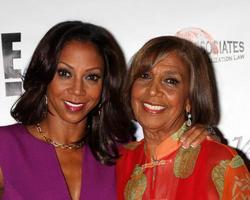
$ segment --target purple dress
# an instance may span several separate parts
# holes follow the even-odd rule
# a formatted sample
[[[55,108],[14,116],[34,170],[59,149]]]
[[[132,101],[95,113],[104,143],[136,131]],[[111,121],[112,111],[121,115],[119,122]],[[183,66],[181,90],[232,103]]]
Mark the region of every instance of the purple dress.
[[[2,170],[4,178],[4,183],[5,191],[2,200],[71,200],[66,182],[59,164],[54,147],[44,142],[37,139],[31,135],[23,125],[20,124],[10,125],[11,126],[0,127],[0,166]],[[115,184],[115,170],[114,166],[105,166],[96,161],[89,148],[85,145],[84,150],[84,155],[82,169],[83,178],[82,179],[80,199],[89,200],[109,200],[116,199]]]

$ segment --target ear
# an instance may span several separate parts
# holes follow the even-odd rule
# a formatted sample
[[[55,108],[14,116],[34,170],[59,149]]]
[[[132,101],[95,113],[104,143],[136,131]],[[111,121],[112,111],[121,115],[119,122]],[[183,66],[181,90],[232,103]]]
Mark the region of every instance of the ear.
[[[191,105],[189,99],[187,99],[185,108],[186,112],[190,113],[191,111]]]

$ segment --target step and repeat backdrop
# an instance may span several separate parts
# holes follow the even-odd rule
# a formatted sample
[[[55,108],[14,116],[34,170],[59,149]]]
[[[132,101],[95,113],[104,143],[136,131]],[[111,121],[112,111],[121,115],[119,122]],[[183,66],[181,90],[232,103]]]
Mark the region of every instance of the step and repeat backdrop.
[[[231,0],[213,0],[207,1],[191,0],[187,1],[153,0],[134,1],[110,0],[105,1],[91,0],[77,0],[71,1],[61,0],[25,1],[0,1],[0,126],[15,123],[9,113],[12,105],[22,92],[22,75],[38,42],[48,29],[56,23],[67,20],[80,20],[103,26],[112,32],[119,42],[123,49],[128,63],[133,54],[147,41],[154,37],[162,35],[177,35],[191,40],[204,48],[209,52],[214,64],[219,92],[221,115],[219,128],[230,145],[241,150],[250,158],[250,52],[250,28],[249,24],[250,16],[250,2],[246,0],[235,1]],[[137,133],[138,139],[142,138],[140,126]]]

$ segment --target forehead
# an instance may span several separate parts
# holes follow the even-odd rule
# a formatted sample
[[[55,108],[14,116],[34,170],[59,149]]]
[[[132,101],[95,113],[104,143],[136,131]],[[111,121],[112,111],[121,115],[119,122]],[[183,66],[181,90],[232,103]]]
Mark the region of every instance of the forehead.
[[[94,44],[90,42],[73,41],[66,43],[62,50],[59,57],[59,62],[65,62],[68,64],[70,64],[78,66],[78,65],[89,66],[103,67],[103,59],[98,49]]]
[[[92,53],[96,54],[101,55],[99,51],[99,50],[95,44],[89,41],[85,41],[71,40],[72,41],[67,41],[63,46],[60,52],[60,56],[62,54],[68,53],[72,53],[72,51],[76,52],[83,51],[87,53],[89,52]]]
[[[176,52],[169,52],[157,59],[155,63],[151,66],[149,70],[152,71],[159,71],[159,73],[170,72],[180,74],[184,76],[189,76],[189,68],[184,60],[180,54]]]

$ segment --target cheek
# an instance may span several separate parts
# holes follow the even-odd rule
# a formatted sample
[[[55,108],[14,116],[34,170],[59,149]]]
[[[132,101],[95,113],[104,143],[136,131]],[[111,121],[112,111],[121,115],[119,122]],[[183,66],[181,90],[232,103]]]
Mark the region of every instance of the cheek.
[[[143,97],[143,95],[145,92],[146,88],[145,84],[140,83],[139,84],[136,80],[132,87],[131,94],[131,98],[132,96],[135,100],[141,98],[139,97]]]
[[[61,93],[68,87],[66,82],[65,81],[61,81],[56,75],[51,82],[49,84],[47,88],[47,93],[49,93],[55,95],[59,95]]]
[[[55,83],[52,82],[48,85],[47,90],[47,95],[50,96],[56,96],[60,93],[61,89],[60,86],[61,88],[61,86]]]
[[[171,105],[177,110],[184,110],[186,103],[187,99],[187,95],[186,95],[183,90],[182,92],[180,92],[173,94],[168,94],[168,97],[167,97],[170,104]]]
[[[183,101],[187,98],[188,94],[188,92],[186,88],[187,87],[181,86],[176,88],[171,88],[165,87],[164,90],[165,95],[169,100],[178,102]]]
[[[136,115],[138,108],[138,102],[137,102],[135,97],[133,96],[131,96],[131,105],[133,113]]]
[[[88,93],[92,98],[92,99],[100,101],[99,100],[101,96],[102,90],[102,84],[98,84],[100,85],[96,85],[95,87],[91,87],[88,89]]]
[[[137,101],[139,100],[140,92],[141,91],[140,86],[139,88],[137,84],[134,84],[131,91],[131,104],[132,106],[136,105]]]
[[[131,104],[132,110],[134,114],[135,118],[137,118],[139,113],[140,113],[140,103],[141,105],[140,97],[142,97],[142,88],[135,84],[134,85],[132,88],[131,93]]]

